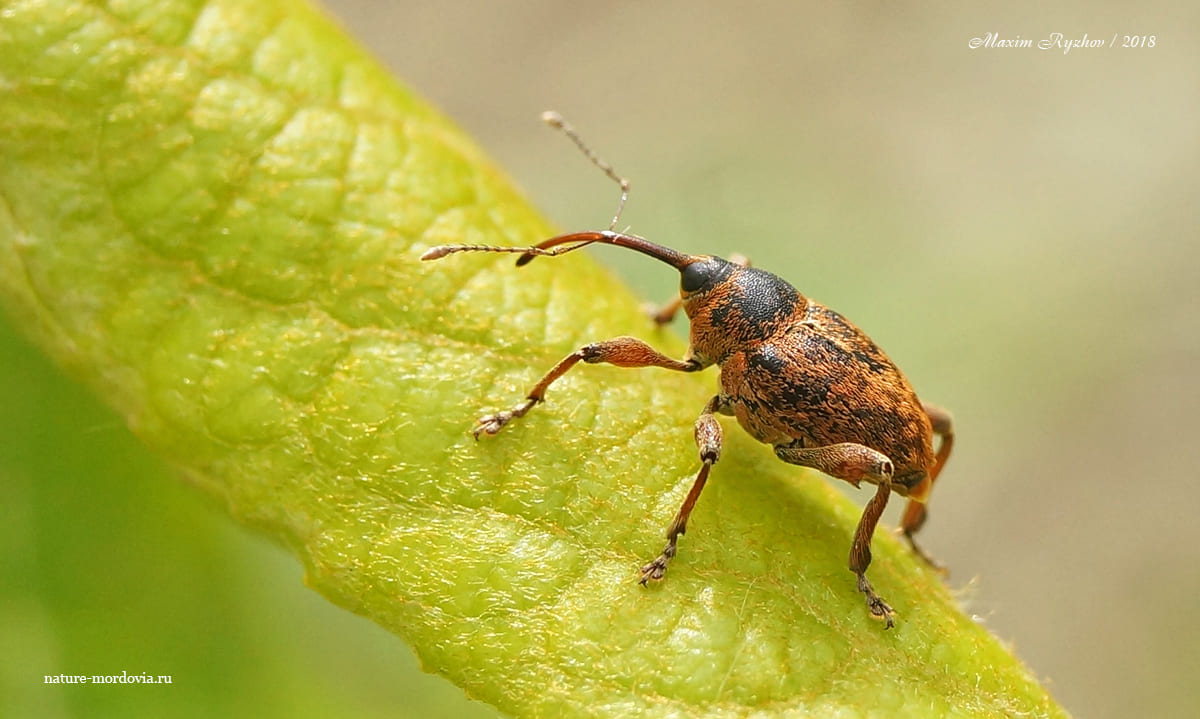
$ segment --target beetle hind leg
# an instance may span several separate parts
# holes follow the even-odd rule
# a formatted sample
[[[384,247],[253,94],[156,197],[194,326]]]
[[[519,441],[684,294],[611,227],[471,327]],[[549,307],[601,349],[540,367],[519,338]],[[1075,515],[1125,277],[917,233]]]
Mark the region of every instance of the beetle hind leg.
[[[859,591],[865,595],[867,605],[873,617],[884,621],[888,629],[894,626],[894,611],[874,590],[865,573],[871,561],[870,541],[876,525],[886,506],[890,492],[890,482],[881,482],[877,487],[876,493],[865,508],[854,535],[849,560],[849,568],[857,575]]]
[[[929,494],[951,453],[954,441],[953,419],[946,410],[923,402],[923,408],[931,422],[933,433],[939,437],[939,443],[933,467],[923,485],[916,490],[923,498]],[[910,499],[902,516],[899,529],[914,553],[935,570],[944,576],[948,574],[948,569],[936,560],[916,543],[914,535],[921,529],[928,517],[928,511],[924,502]]]
[[[949,569],[946,565],[935,558],[916,542],[914,535],[924,521],[927,515],[924,505],[910,500],[905,510],[899,530],[909,546],[911,551],[932,569],[943,577],[949,576]],[[909,527],[910,517],[917,517],[915,529]]]
[[[888,629],[894,626],[894,611],[874,590],[865,573],[872,560],[870,545],[873,534],[890,496],[894,465],[888,457],[877,451],[856,443],[841,443],[819,447],[807,447],[792,445],[775,445],[775,454],[786,462],[816,469],[829,475],[849,482],[858,487],[863,478],[877,485],[876,493],[865,507],[854,534],[849,559],[849,569],[856,574],[858,590],[864,594],[868,608],[872,616],[885,622]]]

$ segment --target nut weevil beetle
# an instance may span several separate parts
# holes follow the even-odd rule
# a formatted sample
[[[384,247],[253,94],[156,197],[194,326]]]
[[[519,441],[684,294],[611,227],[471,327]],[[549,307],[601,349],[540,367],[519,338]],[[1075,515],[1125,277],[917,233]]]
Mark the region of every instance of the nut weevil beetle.
[[[608,244],[639,251],[680,271],[680,296],[652,314],[655,323],[668,323],[682,307],[690,322],[690,348],[682,361],[667,357],[636,338],[623,337],[587,344],[554,365],[515,408],[479,418],[472,434],[493,434],[543,400],[548,387],[579,362],[695,372],[717,364],[720,390],[705,405],[694,427],[701,465],[692,486],[667,532],[667,545],[657,557],[641,567],[641,584],[662,579],[711,469],[720,457],[724,436],[715,414],[732,415],[753,438],[773,446],[777,457],[785,462],[812,468],[857,486],[864,480],[877,486],[855,530],[848,562],[871,614],[892,628],[894,611],[874,590],[865,573],[871,561],[870,539],[892,492],[909,499],[899,528],[916,554],[937,568],[936,564],[913,540],[926,518],[925,501],[950,454],[954,438],[950,414],[920,401],[900,370],[861,330],[837,313],[809,299],[776,275],[750,266],[746,259],[685,254],[614,229],[628,197],[629,183],[591,151],[559,114],[547,111],[542,119],[567,134],[589,160],[621,186],[618,209],[608,230],[568,233],[526,248],[449,244],[428,249],[420,259],[434,260],[456,252],[519,253],[518,266],[541,256],[557,256],[593,244]],[[940,437],[935,453],[932,435]]]

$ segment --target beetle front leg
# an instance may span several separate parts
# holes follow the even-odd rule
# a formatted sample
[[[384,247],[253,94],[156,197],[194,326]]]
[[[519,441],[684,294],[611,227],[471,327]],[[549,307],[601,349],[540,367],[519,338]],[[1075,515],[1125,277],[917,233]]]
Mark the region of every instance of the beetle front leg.
[[[922,500],[909,499],[900,522],[900,530],[914,553],[940,573],[947,574],[947,569],[935,560],[916,543],[914,537],[927,520],[928,514],[925,503],[952,450],[954,439],[953,420],[949,412],[933,405],[922,403],[923,408],[931,422],[934,434],[940,438],[934,465],[925,481],[913,490]]]
[[[507,423],[526,414],[533,406],[543,401],[545,393],[551,384],[557,380],[580,361],[591,364],[607,363],[622,367],[659,367],[677,371],[690,372],[702,369],[706,366],[695,360],[675,360],[658,352],[643,342],[631,337],[620,337],[614,339],[588,344],[575,351],[556,364],[532,389],[525,400],[512,409],[484,416],[479,419],[472,433],[477,440],[481,434],[495,435]]]
[[[868,608],[873,616],[886,622],[887,629],[894,626],[893,616],[895,612],[875,591],[865,575],[872,558],[870,546],[872,536],[889,498],[894,467],[890,459],[878,451],[856,443],[842,443],[820,447],[808,448],[790,445],[775,445],[775,453],[781,459],[790,463],[813,468],[831,476],[850,482],[857,487],[864,478],[878,485],[876,493],[865,508],[855,531],[849,558],[849,567],[857,576],[857,589],[865,595]]]
[[[725,406],[719,396],[714,396],[706,405],[696,422],[694,434],[702,465],[687,496],[667,531],[668,542],[660,555],[652,561],[641,568],[641,584],[645,586],[649,580],[662,580],[670,560],[677,554],[677,541],[679,536],[685,533],[689,517],[706,483],[710,468],[719,458],[723,444],[723,430],[713,414],[724,410]]]

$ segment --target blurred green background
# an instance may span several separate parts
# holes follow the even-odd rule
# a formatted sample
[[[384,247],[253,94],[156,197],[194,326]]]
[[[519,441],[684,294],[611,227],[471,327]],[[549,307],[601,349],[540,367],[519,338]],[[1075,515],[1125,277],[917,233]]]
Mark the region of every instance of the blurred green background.
[[[1078,717],[1193,717],[1200,711],[1200,632],[1191,613],[1200,607],[1200,525],[1187,498],[1196,472],[1189,451],[1200,428],[1200,256],[1196,199],[1200,183],[1200,7],[1177,2],[1033,4],[981,9],[926,2],[903,5],[778,3],[435,3],[346,0],[326,5],[393,70],[468,129],[551,217],[570,230],[605,226],[616,198],[613,186],[536,119],[544,108],[560,109],[634,185],[624,222],[637,234],[692,252],[744,253],[862,325],[904,370],[922,395],[953,410],[959,435],[954,457],[934,497],[924,545],[950,566],[965,606],[1014,650]],[[336,609],[301,586],[299,566],[283,552],[237,527],[139,447],[120,423],[5,329],[0,329],[0,374],[7,408],[0,416],[0,716],[491,716],[447,683],[420,673],[410,651],[379,628]],[[989,32],[1029,39],[1155,35],[1155,47],[1058,50],[968,48]],[[597,250],[646,297],[664,300],[677,282],[672,272],[631,253]],[[41,675],[76,672],[173,674],[172,687],[49,687]]]

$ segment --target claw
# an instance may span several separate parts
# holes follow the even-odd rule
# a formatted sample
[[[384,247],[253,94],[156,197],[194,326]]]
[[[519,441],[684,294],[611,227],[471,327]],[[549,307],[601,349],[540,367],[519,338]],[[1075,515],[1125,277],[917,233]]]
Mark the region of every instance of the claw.
[[[512,419],[514,415],[510,410],[498,413],[484,416],[477,420],[476,426],[473,431],[474,438],[478,440],[481,434],[496,435],[500,429]]]
[[[870,583],[864,575],[859,575],[858,580],[858,590],[866,595],[866,602],[873,618],[884,621],[886,624],[885,628],[889,629],[895,626],[894,620],[895,612],[884,600],[875,593]]]
[[[649,581],[659,581],[664,577],[666,568],[666,563],[659,558],[641,568],[641,577],[639,581],[641,585],[646,586]]]
[[[664,577],[669,561],[676,555],[676,545],[672,542],[667,545],[659,556],[649,563],[641,567],[641,578],[638,582],[645,587],[649,581],[659,581]]]
[[[887,629],[893,628],[895,624],[893,618],[895,614],[894,610],[879,597],[875,596],[867,600],[869,609],[873,618],[884,621]]]

